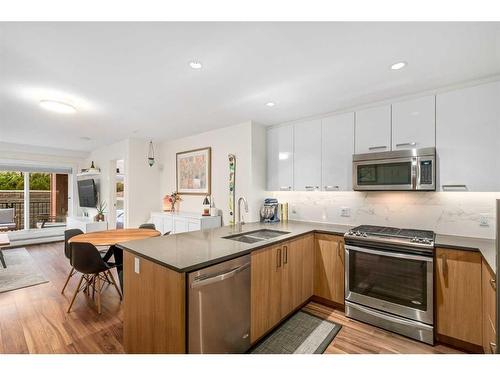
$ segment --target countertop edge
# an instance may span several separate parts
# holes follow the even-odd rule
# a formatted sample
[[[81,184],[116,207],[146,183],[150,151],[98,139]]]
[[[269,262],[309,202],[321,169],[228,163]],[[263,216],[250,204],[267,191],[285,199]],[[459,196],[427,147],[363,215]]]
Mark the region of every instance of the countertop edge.
[[[246,255],[266,247],[289,241],[302,236],[315,233],[332,235],[343,236],[345,232],[340,232],[337,230],[330,230],[326,228],[319,228],[317,229],[311,229],[286,238],[278,238],[262,244],[256,244],[255,247],[217,258],[193,265],[181,268],[176,267],[172,265],[132,249],[126,243],[120,243],[116,245],[123,250],[159,265],[170,269],[179,273],[186,273],[191,272],[229,260]],[[496,274],[496,264],[492,264],[491,254],[487,249],[483,249],[478,245],[462,245],[458,244],[454,241],[447,242],[442,240],[435,243],[435,248],[439,248],[454,249],[458,250],[479,252],[494,274]],[[495,241],[492,239],[466,237],[464,238],[475,239],[479,241],[490,240]],[[447,236],[445,235],[436,234],[437,240],[439,236]],[[461,237],[459,236],[450,236],[453,237]]]

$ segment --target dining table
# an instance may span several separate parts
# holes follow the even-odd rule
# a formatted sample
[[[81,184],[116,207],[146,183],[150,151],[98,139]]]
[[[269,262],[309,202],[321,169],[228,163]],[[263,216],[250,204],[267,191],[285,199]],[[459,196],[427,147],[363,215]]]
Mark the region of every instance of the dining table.
[[[120,285],[123,291],[123,250],[116,246],[119,242],[120,243],[160,236],[162,234],[158,231],[153,229],[131,228],[125,229],[115,229],[85,233],[77,235],[69,239],[68,243],[81,242],[90,243],[97,247],[109,247],[103,258],[104,261],[108,261],[113,255],[119,278]]]
[[[2,252],[2,247],[11,245],[10,244],[10,241],[8,236],[9,235],[0,233],[0,262],[3,268],[7,268],[5,261],[4,256]]]

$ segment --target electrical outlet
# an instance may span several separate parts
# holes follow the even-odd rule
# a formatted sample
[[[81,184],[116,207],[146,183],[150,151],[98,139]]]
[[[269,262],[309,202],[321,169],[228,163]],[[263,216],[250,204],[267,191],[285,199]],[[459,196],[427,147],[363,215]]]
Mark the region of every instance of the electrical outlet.
[[[138,274],[140,273],[140,259],[136,257],[134,257],[134,272]]]
[[[341,216],[344,217],[350,217],[351,215],[351,209],[348,207],[342,207],[341,210]]]
[[[485,227],[489,227],[489,219],[487,214],[480,214],[479,220],[480,226]]]

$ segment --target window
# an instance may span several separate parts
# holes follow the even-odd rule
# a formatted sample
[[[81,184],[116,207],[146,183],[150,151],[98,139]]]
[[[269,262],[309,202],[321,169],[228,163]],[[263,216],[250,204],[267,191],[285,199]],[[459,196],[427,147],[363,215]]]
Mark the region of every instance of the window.
[[[41,229],[59,227],[65,227],[66,218],[68,211],[69,174],[56,171],[44,171],[34,167],[8,168],[0,166],[0,231],[14,231],[26,229]]]

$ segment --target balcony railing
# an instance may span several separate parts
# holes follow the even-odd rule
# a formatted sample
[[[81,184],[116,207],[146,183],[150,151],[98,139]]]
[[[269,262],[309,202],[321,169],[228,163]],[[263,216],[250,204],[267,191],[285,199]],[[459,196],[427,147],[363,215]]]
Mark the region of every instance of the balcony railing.
[[[29,224],[29,228],[35,228],[45,226],[45,222],[53,222],[57,219],[53,216],[51,216],[51,206],[50,191],[35,191],[30,192],[29,213],[30,222]],[[24,229],[24,193],[17,191],[12,191],[10,192],[3,190],[0,195],[0,208],[14,208],[15,212],[15,216],[16,230]],[[58,218],[59,222],[63,218]]]

